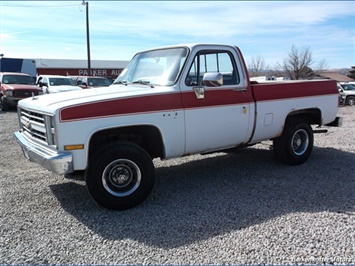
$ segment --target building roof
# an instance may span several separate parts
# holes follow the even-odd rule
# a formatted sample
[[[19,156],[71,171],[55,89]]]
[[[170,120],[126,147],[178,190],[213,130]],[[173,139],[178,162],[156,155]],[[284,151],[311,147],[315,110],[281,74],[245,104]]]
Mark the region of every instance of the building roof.
[[[36,67],[39,68],[44,68],[48,69],[53,68],[57,69],[60,68],[66,69],[71,68],[87,68],[88,66],[87,60],[83,60],[61,59],[35,59],[36,61]],[[129,61],[125,61],[105,60],[91,60],[91,68],[100,69],[123,69],[128,65]]]
[[[355,81],[355,80],[347,76],[336,72],[326,71],[322,71],[322,72],[318,74],[321,78],[322,77],[335,80],[339,82],[346,82]]]

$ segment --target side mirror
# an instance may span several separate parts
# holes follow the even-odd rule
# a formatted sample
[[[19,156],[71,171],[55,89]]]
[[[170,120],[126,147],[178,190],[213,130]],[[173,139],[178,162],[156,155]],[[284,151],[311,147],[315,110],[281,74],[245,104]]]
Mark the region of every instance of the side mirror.
[[[48,87],[48,84],[45,82],[40,82],[40,87]]]
[[[205,86],[212,87],[218,87],[223,85],[223,76],[222,74],[217,72],[218,73],[205,73],[203,77],[202,82],[203,82]]]
[[[198,87],[194,87],[192,88],[195,93],[196,98],[199,99],[204,99],[205,91],[205,90],[204,86],[211,87],[218,87],[223,85],[223,76],[222,74],[217,72],[218,73],[205,73],[199,86]]]

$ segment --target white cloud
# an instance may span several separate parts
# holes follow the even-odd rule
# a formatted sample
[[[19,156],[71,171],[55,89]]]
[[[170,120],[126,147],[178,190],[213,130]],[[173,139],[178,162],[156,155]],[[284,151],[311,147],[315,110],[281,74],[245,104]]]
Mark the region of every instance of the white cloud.
[[[350,37],[355,35],[353,30],[355,7],[354,2],[340,1],[272,1],[250,1],[155,1],[89,1],[90,38],[92,57],[98,59],[129,60],[138,50],[169,44],[192,42],[208,42],[231,43],[242,47],[248,57],[263,53],[273,60],[287,54],[292,44],[303,46],[310,46],[312,50],[325,51],[337,45],[337,37],[345,38],[342,43],[343,50],[354,50],[354,41]],[[30,55],[26,57],[74,58],[81,59],[86,58],[86,41],[85,8],[80,1],[11,1],[0,1],[1,33],[1,52],[7,54],[9,49],[13,52]]]

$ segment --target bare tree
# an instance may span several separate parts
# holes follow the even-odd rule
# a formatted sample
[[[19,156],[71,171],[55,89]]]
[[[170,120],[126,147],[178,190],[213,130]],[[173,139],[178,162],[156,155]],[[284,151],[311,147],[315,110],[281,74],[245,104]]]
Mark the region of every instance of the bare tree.
[[[328,67],[328,66],[325,59],[322,59],[317,65],[314,69],[314,73],[317,75],[318,75],[323,71],[325,71]]]
[[[267,67],[265,63],[265,61],[263,57],[259,55],[258,55],[254,58],[253,56],[248,66],[248,70],[249,74],[250,77],[254,77],[259,76],[264,74],[265,70]]]
[[[277,67],[283,71],[291,80],[308,79],[314,76],[313,71],[310,66],[311,66],[313,62],[312,53],[309,47],[305,47],[300,50],[293,45],[289,54],[287,58],[284,59],[282,64],[277,63]]]

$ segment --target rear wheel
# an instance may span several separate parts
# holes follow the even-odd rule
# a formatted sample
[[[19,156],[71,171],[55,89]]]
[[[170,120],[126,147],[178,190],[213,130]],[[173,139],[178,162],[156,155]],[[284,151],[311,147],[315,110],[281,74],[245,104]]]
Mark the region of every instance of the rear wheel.
[[[118,210],[122,210],[134,207],[144,201],[149,195],[155,183],[155,172],[153,163],[149,155],[140,147],[132,143],[122,142],[114,142],[103,147],[99,150],[90,158],[88,168],[85,174],[86,185],[91,196],[97,203],[109,209]]]
[[[291,165],[298,165],[304,163],[309,157],[312,151],[314,138],[312,129],[309,123],[302,119],[296,118],[291,118],[286,121],[284,131],[280,137],[276,138],[273,142],[274,152],[277,158],[283,163]]]

